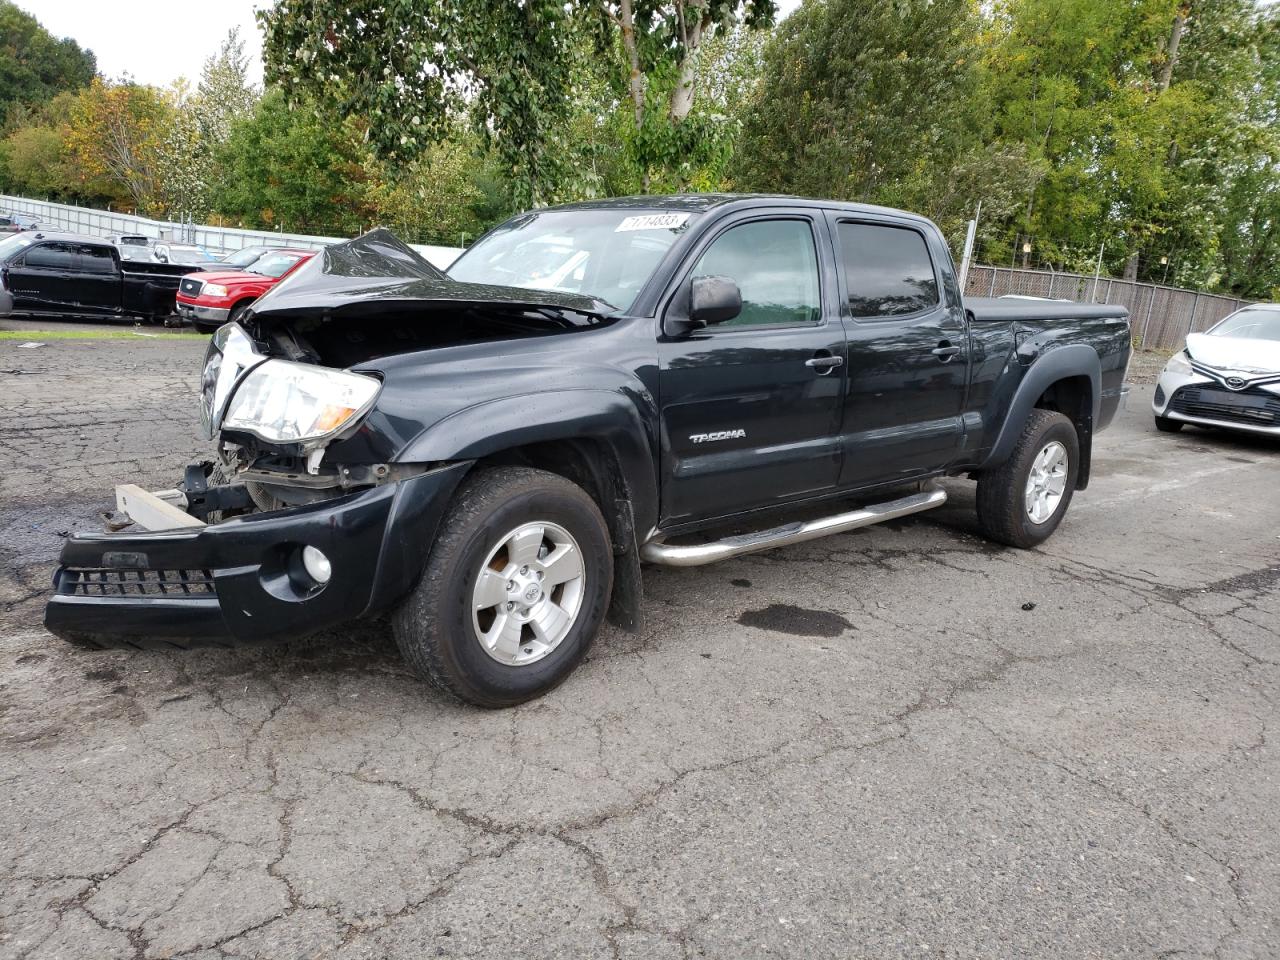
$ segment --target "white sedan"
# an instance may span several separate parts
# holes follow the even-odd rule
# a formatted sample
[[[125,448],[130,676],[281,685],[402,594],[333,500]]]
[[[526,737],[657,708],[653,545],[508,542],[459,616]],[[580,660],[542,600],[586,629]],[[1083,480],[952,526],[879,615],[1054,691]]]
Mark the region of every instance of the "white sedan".
[[[1259,304],[1243,308],[1222,320],[1207,332],[1188,335],[1185,349],[1171,357],[1159,378],[1152,405],[1157,429],[1174,433],[1188,423],[1280,437],[1280,304]]]

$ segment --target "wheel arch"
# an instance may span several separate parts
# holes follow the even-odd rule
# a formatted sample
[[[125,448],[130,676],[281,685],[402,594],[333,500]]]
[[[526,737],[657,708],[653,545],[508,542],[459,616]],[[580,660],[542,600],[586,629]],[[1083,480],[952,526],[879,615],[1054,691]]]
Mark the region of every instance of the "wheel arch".
[[[656,462],[649,431],[635,406],[618,393],[580,390],[520,397],[477,405],[447,418],[417,436],[396,459],[403,462],[475,461],[472,470],[501,465],[524,465],[556,474],[581,487],[595,500],[608,526],[614,550],[615,567],[613,597],[609,612],[610,621],[627,630],[640,629],[642,592],[638,543],[657,520]]]
[[[996,466],[1008,459],[1031,411],[1035,409],[1045,409],[1059,412],[1070,418],[1076,430],[1080,451],[1076,489],[1085,489],[1088,485],[1091,468],[1092,435],[1101,410],[1101,364],[1095,348],[1085,344],[1070,344],[1041,353],[1028,368],[1014,395],[1009,411],[990,453],[980,469]]]

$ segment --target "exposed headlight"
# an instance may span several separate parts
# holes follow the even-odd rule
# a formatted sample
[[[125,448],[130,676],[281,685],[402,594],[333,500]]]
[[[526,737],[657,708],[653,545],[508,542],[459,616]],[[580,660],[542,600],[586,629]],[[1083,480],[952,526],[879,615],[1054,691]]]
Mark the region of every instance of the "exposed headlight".
[[[1165,373],[1184,374],[1189,374],[1194,373],[1186,351],[1181,351],[1171,357],[1165,368]]]
[[[213,297],[226,297],[228,294],[228,288],[223,285],[212,283],[206,283],[201,290],[202,295],[206,294]]]
[[[247,431],[269,442],[288,443],[319,439],[336,434],[367,412],[380,390],[380,381],[372,377],[283,360],[270,360],[257,367],[246,376],[232,397],[222,424],[224,429]]]

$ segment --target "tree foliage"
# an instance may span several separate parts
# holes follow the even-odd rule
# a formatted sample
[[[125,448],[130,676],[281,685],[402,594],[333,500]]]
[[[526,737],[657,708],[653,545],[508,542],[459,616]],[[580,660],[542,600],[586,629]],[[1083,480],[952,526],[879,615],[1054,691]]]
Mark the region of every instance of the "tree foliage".
[[[561,161],[549,134],[565,114],[575,32],[572,15],[561,0],[425,0],[415,3],[387,3],[382,0],[280,0],[273,9],[258,14],[265,31],[264,55],[268,79],[296,98],[307,96],[333,115],[363,118],[369,143],[381,158],[394,162],[411,161],[430,146],[447,138],[460,116],[469,116],[477,133],[492,145],[511,177],[515,191],[525,203],[542,199],[557,180]]]
[[[96,60],[91,52],[80,48],[72,39],[56,39],[32,17],[8,0],[0,0],[0,125],[5,122],[15,105],[24,104],[31,105],[45,103],[61,91],[74,89],[88,85],[96,73]]]

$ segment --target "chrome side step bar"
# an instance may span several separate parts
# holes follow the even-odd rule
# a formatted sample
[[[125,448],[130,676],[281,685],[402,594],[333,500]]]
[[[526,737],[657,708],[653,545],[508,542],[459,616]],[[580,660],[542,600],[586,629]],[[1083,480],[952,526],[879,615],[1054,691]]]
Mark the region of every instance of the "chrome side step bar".
[[[944,490],[932,489],[898,499],[807,522],[796,522],[765,530],[730,537],[710,543],[689,545],[670,545],[658,540],[649,541],[641,547],[641,559],[655,564],[684,567],[702,565],[746,554],[802,542],[875,524],[941,506],[948,499]]]

